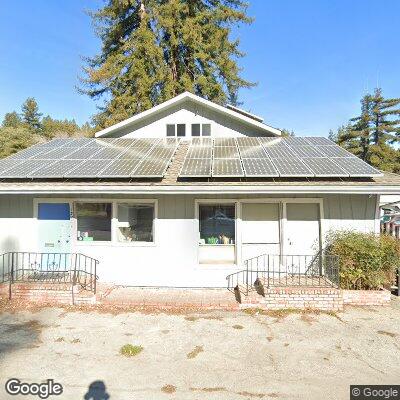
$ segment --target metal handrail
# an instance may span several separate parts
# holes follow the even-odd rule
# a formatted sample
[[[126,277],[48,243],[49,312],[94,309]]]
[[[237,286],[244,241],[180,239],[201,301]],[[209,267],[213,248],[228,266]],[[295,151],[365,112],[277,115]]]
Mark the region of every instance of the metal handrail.
[[[336,287],[340,287],[339,274],[339,258],[336,256],[319,253],[316,255],[278,255],[264,254],[244,260],[244,269],[231,274],[226,277],[228,289],[238,290],[247,295],[252,290],[256,290],[256,286],[261,283],[263,287],[280,286]]]
[[[72,292],[75,285],[79,285],[82,288],[92,292],[96,295],[97,281],[97,266],[99,261],[93,258],[80,253],[64,253],[16,252],[8,252],[0,255],[0,283],[9,282],[9,290],[11,298],[11,286],[16,282],[34,282],[58,284],[72,284]]]

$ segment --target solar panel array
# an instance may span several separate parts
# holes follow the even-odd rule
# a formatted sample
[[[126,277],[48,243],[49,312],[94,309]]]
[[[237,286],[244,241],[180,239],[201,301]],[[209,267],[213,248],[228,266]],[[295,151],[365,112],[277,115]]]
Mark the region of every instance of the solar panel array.
[[[262,138],[252,137],[240,137],[238,138],[197,138],[192,140],[185,158],[180,174],[181,178],[198,177],[369,177],[378,176],[382,173],[328,139],[323,137],[290,137],[286,138],[266,137]]]
[[[160,139],[128,139],[124,138],[110,139],[100,139],[81,138],[77,139],[55,139],[46,143],[36,145],[0,161],[0,178],[19,179],[70,178],[162,178],[166,171],[179,144],[179,139],[172,138]]]

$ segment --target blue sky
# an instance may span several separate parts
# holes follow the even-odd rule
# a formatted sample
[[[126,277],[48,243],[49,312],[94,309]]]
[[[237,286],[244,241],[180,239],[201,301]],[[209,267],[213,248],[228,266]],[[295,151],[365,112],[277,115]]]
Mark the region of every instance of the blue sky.
[[[241,49],[248,54],[240,62],[244,69],[243,74],[247,79],[258,82],[258,87],[241,92],[242,107],[264,117],[265,122],[273,126],[294,130],[297,135],[324,135],[358,113],[360,97],[368,90],[372,90],[378,82],[386,96],[400,97],[400,56],[398,41],[400,34],[398,19],[400,12],[400,0],[337,0],[333,1],[323,0],[250,0],[249,14],[257,19],[254,23],[234,31],[240,36]],[[94,101],[83,95],[78,94],[75,88],[82,64],[81,56],[94,55],[99,49],[100,43],[94,34],[90,18],[84,13],[85,9],[96,9],[104,3],[100,0],[74,0],[61,2],[44,0],[3,0],[0,11],[0,119],[8,111],[19,110],[22,103],[29,95],[36,98],[43,113],[58,118],[74,118],[80,123],[87,121],[96,110]]]

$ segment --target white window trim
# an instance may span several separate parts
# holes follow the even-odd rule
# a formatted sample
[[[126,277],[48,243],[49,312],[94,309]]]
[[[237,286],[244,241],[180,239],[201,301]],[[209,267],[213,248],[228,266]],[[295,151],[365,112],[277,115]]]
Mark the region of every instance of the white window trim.
[[[99,246],[120,247],[156,247],[158,243],[157,239],[158,203],[158,199],[129,199],[89,198],[34,198],[33,205],[33,213],[36,227],[37,243],[39,247],[38,226],[38,203],[68,203],[70,206],[70,211],[71,215],[70,219],[71,223],[71,252],[75,248],[79,248],[88,246],[95,247]],[[154,204],[153,235],[153,242],[119,242],[117,238],[118,221],[117,210],[118,203],[131,204]],[[111,203],[111,241],[81,241],[77,240],[77,220],[75,214],[75,203]]]
[[[319,224],[320,246],[321,249],[325,247],[325,227],[323,201],[323,198],[292,198],[285,197],[281,198],[262,198],[240,199],[235,198],[231,199],[220,199],[216,198],[200,199],[195,199],[195,220],[197,236],[197,261],[198,269],[205,269],[210,266],[214,267],[217,269],[232,269],[233,266],[240,270],[243,262],[242,257],[242,231],[241,227],[242,221],[242,204],[247,203],[276,203],[280,204],[279,217],[280,243],[280,254],[284,253],[286,217],[286,205],[289,203],[308,203],[319,204]],[[235,213],[236,217],[235,226],[235,264],[231,265],[209,264],[199,264],[199,240],[200,236],[199,223],[199,204],[235,204]]]
[[[199,244],[200,238],[199,211],[199,206],[202,205],[230,204],[235,206],[235,240],[234,247],[235,261],[233,265],[239,265],[238,260],[238,250],[241,246],[241,243],[238,243],[238,222],[241,217],[240,213],[239,200],[235,199],[195,199],[195,219],[197,238],[196,248],[197,250],[197,269],[203,269],[215,265],[217,269],[232,269],[232,264],[225,265],[223,264],[200,264],[199,254],[199,250],[202,245]]]

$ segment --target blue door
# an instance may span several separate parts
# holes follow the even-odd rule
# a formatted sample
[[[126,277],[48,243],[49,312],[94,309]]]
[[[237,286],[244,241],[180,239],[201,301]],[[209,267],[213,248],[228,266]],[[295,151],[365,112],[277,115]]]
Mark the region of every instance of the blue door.
[[[44,203],[38,203],[38,228],[39,248],[39,252],[50,253],[69,253],[71,250],[71,232],[70,209],[69,203]]]

